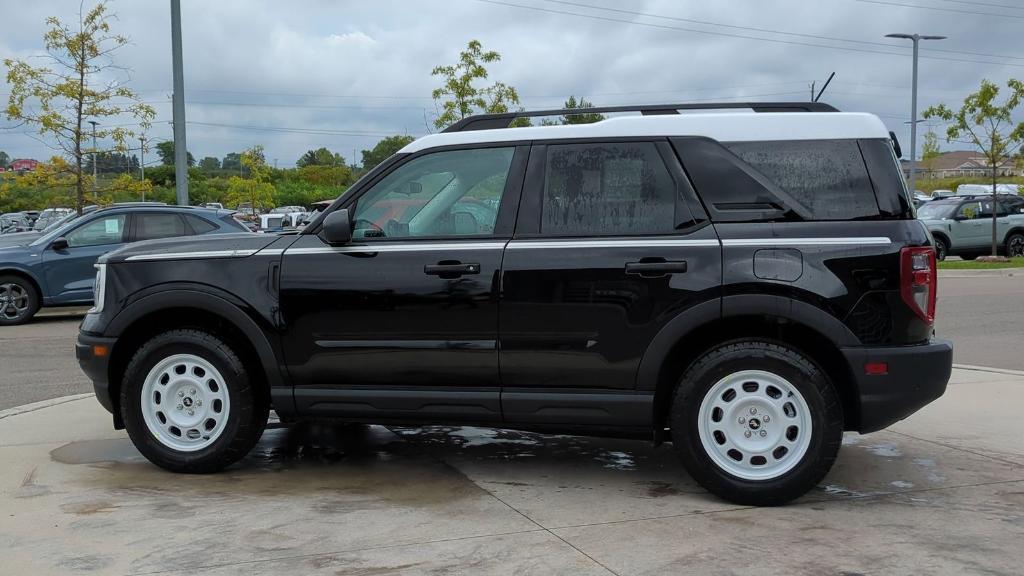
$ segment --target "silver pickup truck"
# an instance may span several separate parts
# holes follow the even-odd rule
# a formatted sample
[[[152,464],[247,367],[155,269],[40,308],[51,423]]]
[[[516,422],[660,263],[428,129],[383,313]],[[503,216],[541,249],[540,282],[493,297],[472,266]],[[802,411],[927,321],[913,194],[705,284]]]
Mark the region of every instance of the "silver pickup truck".
[[[992,215],[992,196],[957,196],[930,201],[917,209],[917,217],[925,223],[934,238],[938,259],[943,260],[946,256],[955,255],[968,260],[991,252]],[[996,203],[997,239],[1000,254],[1011,256],[1024,256],[1024,198],[999,196]]]

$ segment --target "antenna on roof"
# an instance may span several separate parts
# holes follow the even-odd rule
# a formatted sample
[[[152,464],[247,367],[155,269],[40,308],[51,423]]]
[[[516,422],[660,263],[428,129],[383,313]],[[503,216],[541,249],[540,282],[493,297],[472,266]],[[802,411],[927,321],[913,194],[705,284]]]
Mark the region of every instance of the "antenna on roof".
[[[836,73],[833,71],[828,78],[823,86],[821,90],[817,95],[817,96],[813,98],[813,102],[818,102],[820,98],[834,77]]]

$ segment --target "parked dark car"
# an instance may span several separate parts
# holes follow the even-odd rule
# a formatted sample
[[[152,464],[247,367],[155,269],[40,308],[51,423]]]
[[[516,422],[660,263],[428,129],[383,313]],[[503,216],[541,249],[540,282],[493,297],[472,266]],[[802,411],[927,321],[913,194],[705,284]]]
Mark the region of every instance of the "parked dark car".
[[[26,323],[42,306],[84,305],[92,303],[96,261],[101,255],[135,241],[182,236],[248,232],[230,216],[232,212],[169,206],[131,205],[97,209],[79,215],[70,215],[64,224],[41,234],[33,233],[16,245],[0,245],[0,326]]]
[[[171,240],[125,247],[100,258],[97,307],[84,318],[75,351],[99,401],[147,459],[171,471],[216,472],[243,457],[261,437],[271,407],[285,423],[308,418],[398,425],[461,424],[670,441],[692,477],[713,493],[742,504],[777,505],[804,494],[824,478],[839,452],[844,429],[866,433],[887,427],[944,394],[951,371],[952,345],[934,338],[936,258],[927,229],[915,216],[889,133],[877,116],[839,112],[821,103],[636,106],[643,116],[617,117],[590,124],[504,129],[523,116],[573,114],[566,110],[467,117],[443,132],[416,140],[372,170],[297,234]],[[714,114],[678,114],[679,108],[753,108]],[[588,113],[622,112],[623,108],[593,108]],[[496,209],[466,211],[480,203]]]

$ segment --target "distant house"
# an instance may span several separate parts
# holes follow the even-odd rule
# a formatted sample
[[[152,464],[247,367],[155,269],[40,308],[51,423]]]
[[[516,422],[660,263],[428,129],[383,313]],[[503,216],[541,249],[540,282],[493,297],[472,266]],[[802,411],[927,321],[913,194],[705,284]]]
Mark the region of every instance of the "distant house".
[[[952,151],[943,153],[930,160],[918,160],[917,165],[918,178],[986,177],[991,175],[990,169],[984,156],[975,151]],[[1024,170],[1017,166],[1014,158],[1006,158],[1000,164],[997,169],[999,176],[1016,176],[1024,174]],[[904,171],[909,177],[909,163],[901,162]]]
[[[10,162],[9,167],[10,171],[20,172],[35,171],[39,163],[38,161],[31,159],[17,159]]]

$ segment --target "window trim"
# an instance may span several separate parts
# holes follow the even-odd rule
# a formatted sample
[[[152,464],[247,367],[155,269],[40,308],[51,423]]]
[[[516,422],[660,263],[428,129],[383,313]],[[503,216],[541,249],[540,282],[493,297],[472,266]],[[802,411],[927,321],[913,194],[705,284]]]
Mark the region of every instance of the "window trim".
[[[690,183],[670,148],[667,137],[659,136],[653,137],[641,137],[579,138],[537,141],[531,148],[519,213],[514,239],[534,239],[543,238],[562,239],[585,238],[636,238],[672,236],[689,233],[702,227],[699,215],[695,216],[686,199],[685,189],[693,190]],[[651,233],[568,234],[553,234],[541,232],[546,174],[547,154],[549,146],[569,145],[626,144],[630,143],[650,143],[654,145],[656,155],[660,158],[672,182],[675,193],[674,202],[673,230]],[[697,226],[683,226],[691,221]]]
[[[496,216],[494,232],[490,234],[435,236],[408,236],[399,238],[377,237],[360,238],[352,240],[367,244],[395,242],[427,242],[469,240],[476,241],[491,239],[510,239],[514,230],[529,151],[529,143],[517,142],[496,142],[483,144],[467,144],[426,149],[413,154],[403,155],[388,163],[386,170],[382,170],[350,194],[344,194],[321,215],[320,220],[332,211],[344,208],[351,210],[364,195],[383,179],[411,161],[424,156],[441,152],[498,148],[513,148],[513,154]],[[318,223],[303,230],[302,234],[313,234],[320,236],[322,225]]]

